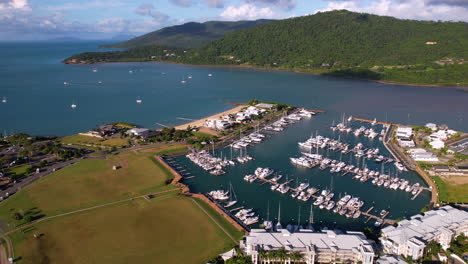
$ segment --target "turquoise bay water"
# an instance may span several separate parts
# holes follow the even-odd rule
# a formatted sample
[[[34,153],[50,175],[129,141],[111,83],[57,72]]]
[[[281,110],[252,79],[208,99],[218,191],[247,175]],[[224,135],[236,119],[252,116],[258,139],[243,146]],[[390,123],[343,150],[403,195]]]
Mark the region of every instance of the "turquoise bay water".
[[[151,128],[160,128],[159,124],[174,125],[184,123],[187,119],[198,119],[229,108],[228,102],[245,102],[253,98],[287,103],[308,108],[326,110],[326,113],[288,127],[285,131],[250,149],[249,153],[257,159],[253,162],[230,169],[226,175],[214,177],[194,166],[184,158],[179,158],[178,162],[198,177],[187,181],[194,192],[204,192],[218,188],[226,188],[231,180],[237,193],[241,205],[254,208],[265,219],[267,212],[266,204],[270,203],[270,219],[276,218],[278,202],[282,204],[282,219],[284,223],[296,223],[300,205],[302,212],[301,223],[305,224],[310,205],[269,190],[269,185],[245,184],[242,179],[246,173],[250,173],[257,167],[270,167],[291,178],[307,181],[313,186],[329,187],[333,176],[335,195],[346,193],[361,197],[366,203],[365,210],[374,204],[377,210],[390,209],[392,218],[412,215],[420,210],[429,200],[429,193],[425,192],[412,202],[407,193],[387,190],[353,180],[348,176],[331,175],[318,169],[299,169],[289,163],[289,157],[300,155],[296,141],[304,140],[317,130],[322,135],[333,136],[328,128],[333,120],[339,120],[342,112],[354,116],[400,123],[421,124],[432,122],[448,125],[457,130],[468,131],[468,92],[456,89],[389,85],[367,81],[335,78],[287,72],[279,72],[223,67],[200,67],[158,63],[123,63],[88,65],[64,65],[60,61],[73,54],[84,51],[99,50],[97,41],[76,43],[0,43],[2,58],[0,62],[0,97],[6,97],[8,103],[0,103],[0,132],[12,133],[23,132],[38,135],[67,135],[88,130],[98,125],[111,122],[124,121]],[[364,219],[353,220],[315,209],[315,223],[350,228],[361,228]],[[353,144],[361,142],[368,146],[378,147],[385,153],[384,148],[378,140],[370,141],[350,135],[346,140]],[[413,182],[423,182],[416,174],[409,172],[398,175]],[[385,169],[395,173],[394,165],[387,165]],[[379,170],[379,165],[369,162],[369,166]],[[142,105],[135,102],[136,98],[143,99]],[[79,105],[76,109],[69,108],[72,103]],[[349,156],[345,155],[343,161],[349,161]],[[180,83],[184,77],[187,83]],[[223,153],[230,155],[227,149]]]
[[[197,119],[231,107],[225,102],[244,102],[253,98],[283,102],[315,109],[323,109],[338,119],[341,112],[358,116],[405,123],[422,124],[429,121],[446,124],[456,129],[468,131],[468,93],[453,89],[388,85],[366,81],[343,79],[286,72],[277,72],[232,68],[200,67],[155,63],[124,63],[89,65],[64,65],[60,61],[73,54],[84,51],[97,50],[98,42],[82,42],[78,43],[0,43],[2,58],[0,62],[0,97],[6,96],[8,102],[0,105],[0,131],[9,133],[20,132],[43,135],[67,135],[90,129],[97,125],[117,121],[125,121],[152,128],[160,128],[157,124],[174,125],[186,122],[183,118]],[[142,104],[134,103],[138,96],[143,100]],[[74,111],[69,107],[72,103],[79,105]],[[185,76],[187,84],[180,82]],[[189,74],[193,75],[193,79],[186,79]],[[208,78],[210,72],[214,77]]]

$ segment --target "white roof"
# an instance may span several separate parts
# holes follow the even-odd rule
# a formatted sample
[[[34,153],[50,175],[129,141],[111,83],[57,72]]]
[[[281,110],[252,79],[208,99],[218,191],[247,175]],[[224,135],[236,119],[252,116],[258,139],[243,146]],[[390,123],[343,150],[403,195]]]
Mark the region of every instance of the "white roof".
[[[430,239],[440,232],[440,230],[444,227],[452,230],[457,227],[468,221],[468,212],[463,211],[449,206],[445,206],[435,210],[427,211],[424,216],[418,215],[411,217],[411,220],[404,220],[399,222],[397,227],[389,226],[382,229],[382,236],[399,244],[404,243],[411,238],[414,237],[420,238],[426,240]]]
[[[380,257],[376,261],[377,264],[406,264],[407,262],[400,256],[389,255],[385,255]]]
[[[299,232],[291,233],[285,229],[282,229],[281,232],[268,232],[262,229],[252,229],[250,233],[246,238],[246,246],[252,245],[253,246],[257,245],[266,249],[275,248],[280,248],[289,247],[293,249],[304,249],[308,246],[314,246],[319,249],[326,249],[335,248],[338,250],[357,250],[361,244],[370,246],[370,241],[367,240],[363,233],[359,232],[351,232],[343,233],[330,230],[319,232],[314,232],[311,230],[302,230]]]

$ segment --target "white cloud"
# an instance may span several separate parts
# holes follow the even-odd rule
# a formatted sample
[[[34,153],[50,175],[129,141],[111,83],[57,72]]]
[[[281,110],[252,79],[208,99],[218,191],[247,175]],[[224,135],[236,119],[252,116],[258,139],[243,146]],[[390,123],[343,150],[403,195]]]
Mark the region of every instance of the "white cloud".
[[[0,0],[0,10],[9,9],[24,9],[29,8],[29,5],[28,0]]]
[[[318,12],[343,9],[351,11],[358,12],[370,13],[379,15],[392,16],[405,19],[432,20],[443,20],[464,21],[468,21],[468,8],[462,6],[454,5],[452,1],[437,1],[437,3],[433,0],[401,0],[397,1],[387,0],[377,0],[366,6],[361,0],[351,0],[349,1],[335,1],[329,2],[326,8],[315,11]]]
[[[238,7],[234,6],[229,6],[220,14],[221,18],[229,20],[239,20],[246,19],[250,20],[262,18],[272,18],[276,16],[273,10],[269,7],[259,8],[252,4],[247,3],[239,6]]]

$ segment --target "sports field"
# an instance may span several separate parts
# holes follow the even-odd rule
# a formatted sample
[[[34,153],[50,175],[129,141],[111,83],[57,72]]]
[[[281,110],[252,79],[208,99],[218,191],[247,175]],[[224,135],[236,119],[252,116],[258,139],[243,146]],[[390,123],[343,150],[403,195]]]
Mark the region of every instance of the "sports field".
[[[435,176],[431,178],[433,178],[437,186],[439,193],[439,200],[444,202],[463,203],[468,203],[468,184],[467,180],[463,177],[441,177]]]
[[[82,264],[103,263],[121,264],[132,263],[174,263],[195,264],[202,263],[220,253],[228,250],[234,246],[234,242],[218,227],[192,199],[178,196],[174,194],[166,194],[148,201],[142,199],[124,204],[71,216],[37,225],[37,229],[32,230],[24,234],[20,233],[13,238],[17,243],[16,249],[21,259],[18,263],[24,264],[53,263]],[[33,234],[41,234],[40,238],[34,238]],[[238,232],[236,239],[241,238]]]

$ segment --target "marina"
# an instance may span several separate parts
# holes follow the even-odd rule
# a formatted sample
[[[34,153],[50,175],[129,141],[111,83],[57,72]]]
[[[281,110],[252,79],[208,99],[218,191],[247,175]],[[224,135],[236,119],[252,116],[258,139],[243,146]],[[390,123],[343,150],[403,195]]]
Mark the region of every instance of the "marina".
[[[236,206],[253,210],[255,221],[243,225],[248,228],[262,226],[270,215],[276,215],[275,208],[265,208],[267,204],[282,204],[282,224],[299,222],[305,225],[307,218],[298,219],[298,208],[313,206],[315,210],[315,225],[330,225],[342,228],[361,228],[365,226],[379,226],[393,223],[395,219],[418,211],[429,201],[429,192],[425,192],[427,186],[416,173],[398,168],[395,164],[399,162],[389,153],[383,144],[377,137],[371,138],[331,130],[330,125],[334,120],[325,114],[296,121],[285,126],[282,131],[275,132],[262,129],[260,133],[267,136],[260,144],[249,144],[249,154],[256,159],[244,164],[239,163],[226,169],[226,173],[216,178],[191,165],[185,157],[171,158],[172,162],[196,175],[196,179],[184,179],[184,183],[189,186],[192,192],[208,193],[213,190],[228,190],[230,185],[235,187],[237,199]],[[375,129],[381,137],[386,130],[382,125],[354,120],[348,125],[354,129]],[[231,150],[238,155],[247,148],[235,149],[231,145],[216,149],[209,154],[218,157],[226,157]],[[300,146],[299,142],[308,142],[312,144],[310,148]],[[353,199],[354,206],[346,206],[345,199]],[[215,200],[220,207],[224,207],[225,201]],[[231,213],[231,216],[242,222],[245,217],[238,217]],[[327,141],[326,145],[321,148],[323,142],[319,146],[319,141]],[[274,222],[279,219],[273,218],[268,220]],[[321,164],[326,159],[326,167]],[[313,166],[303,166],[310,163]]]

